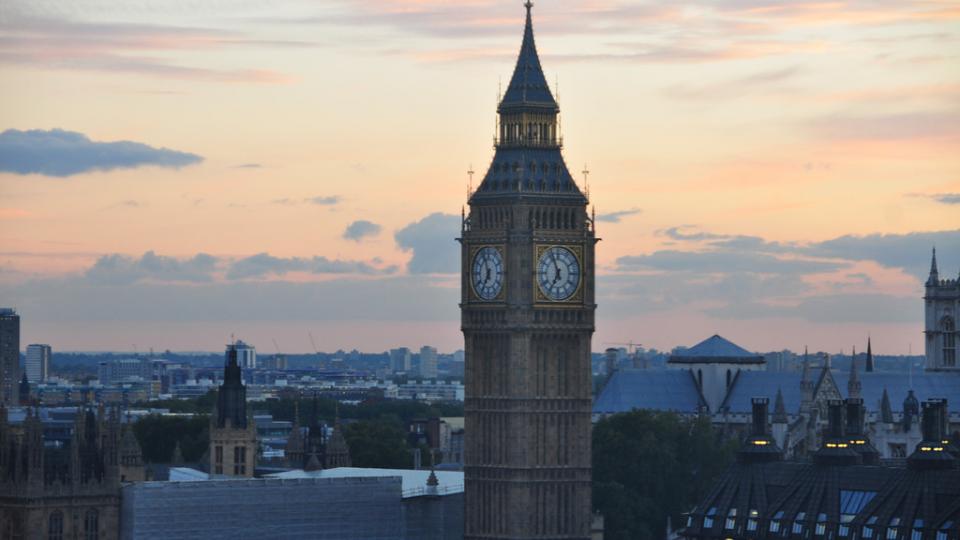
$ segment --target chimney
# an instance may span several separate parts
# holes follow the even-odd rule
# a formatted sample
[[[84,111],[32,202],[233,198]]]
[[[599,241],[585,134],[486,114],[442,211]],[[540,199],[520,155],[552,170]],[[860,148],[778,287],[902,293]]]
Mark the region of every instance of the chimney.
[[[922,435],[922,440],[908,459],[908,465],[914,469],[953,469],[957,467],[957,461],[952,454],[949,444],[945,443],[946,435],[943,428],[946,412],[946,399],[931,399],[922,403],[920,424]]]
[[[768,409],[769,399],[764,397],[760,398],[752,398],[752,437],[762,437],[769,436],[768,423]]]
[[[865,409],[862,398],[849,398],[845,401],[846,411],[846,437],[849,442],[851,448],[860,454],[862,463],[866,465],[878,465],[880,457],[879,451],[872,445],[867,435],[864,424],[865,422]]]
[[[782,453],[775,440],[771,437],[768,427],[768,411],[769,399],[765,397],[753,397],[752,401],[752,415],[751,432],[738,454],[738,461],[745,464],[778,461],[782,459]]]
[[[826,438],[839,439],[843,439],[845,434],[844,425],[844,408],[842,400],[828,400],[828,430]]]
[[[858,464],[862,462],[860,454],[852,448],[845,432],[845,405],[843,400],[828,400],[828,410],[827,415],[828,425],[823,438],[823,444],[814,457],[815,464],[826,465],[841,466]]]
[[[846,401],[846,434],[851,437],[855,437],[863,435],[864,419],[864,413],[863,400],[860,398],[848,398]]]

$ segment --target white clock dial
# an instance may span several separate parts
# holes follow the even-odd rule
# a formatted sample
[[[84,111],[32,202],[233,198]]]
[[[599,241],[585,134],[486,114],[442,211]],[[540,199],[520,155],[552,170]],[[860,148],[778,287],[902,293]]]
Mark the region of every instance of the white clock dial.
[[[473,259],[471,274],[472,286],[477,296],[484,300],[492,300],[498,298],[503,286],[504,268],[502,256],[499,250],[493,247],[484,247],[477,251]]]
[[[580,263],[575,254],[569,249],[564,247],[550,247],[541,254],[537,267],[537,282],[542,293],[549,299],[555,301],[562,301],[568,299],[575,294],[579,287],[581,276],[581,270]]]

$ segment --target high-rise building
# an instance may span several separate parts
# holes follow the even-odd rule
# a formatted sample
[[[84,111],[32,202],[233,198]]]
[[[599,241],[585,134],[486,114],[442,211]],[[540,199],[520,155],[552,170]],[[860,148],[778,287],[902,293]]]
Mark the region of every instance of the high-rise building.
[[[100,362],[98,366],[98,378],[101,385],[111,385],[123,382],[144,381],[150,381],[153,377],[153,366],[152,361],[148,358],[114,358]]]
[[[253,477],[257,446],[256,424],[247,416],[246,401],[246,390],[241,378],[241,370],[238,360],[238,347],[231,343],[227,348],[223,382],[218,391],[216,410],[211,416],[209,451],[211,473],[217,475]]]
[[[257,368],[257,357],[255,347],[240,340],[235,343],[239,366],[244,369],[253,369]]]
[[[938,269],[935,249],[934,248],[931,264],[931,268],[925,291],[925,337],[926,369],[932,371],[960,371],[960,361],[958,361],[958,345],[960,334],[956,318],[960,312],[960,277],[953,279],[941,279]]]
[[[498,107],[499,125],[494,158],[481,184],[469,199],[470,210],[462,225],[462,326],[466,350],[465,453],[465,539],[521,539],[544,538],[587,539],[591,537],[591,341],[594,328],[594,226],[587,210],[588,199],[571,177],[562,157],[558,117],[560,109],[548,86],[536,50],[530,10],[533,4],[528,1],[523,41],[514,74]]]
[[[26,349],[25,369],[29,383],[37,383],[45,381],[49,375],[50,360],[52,355],[52,350],[50,346],[45,344],[29,344]]]
[[[390,350],[390,367],[393,372],[409,372],[411,369],[411,351],[406,347],[402,347]]]
[[[437,349],[430,346],[423,346],[420,350],[420,354],[419,377],[427,379],[435,379],[437,376],[438,362]]]
[[[0,403],[8,406],[17,405],[19,401],[19,394],[18,385],[20,381],[19,357],[20,317],[13,308],[0,308]]]

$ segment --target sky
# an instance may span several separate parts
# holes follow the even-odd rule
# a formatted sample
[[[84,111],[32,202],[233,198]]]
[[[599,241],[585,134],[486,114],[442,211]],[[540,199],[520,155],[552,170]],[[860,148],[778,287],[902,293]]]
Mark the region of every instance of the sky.
[[[472,169],[478,182],[491,160],[498,90],[509,81],[522,37],[524,9],[519,1],[356,0],[5,0],[0,6],[0,305],[16,307],[22,317],[21,344],[47,342],[58,350],[219,350],[234,334],[266,353],[322,350],[436,346],[446,352],[462,347],[458,310],[460,217]],[[864,347],[869,334],[878,354],[922,353],[923,286],[936,245],[941,277],[958,277],[960,259],[960,4],[951,0],[542,0],[533,9],[540,60],[561,104],[565,161],[589,193],[598,217],[598,321],[593,350],[630,342],[660,349],[692,345],[717,332],[751,350],[847,350]]]

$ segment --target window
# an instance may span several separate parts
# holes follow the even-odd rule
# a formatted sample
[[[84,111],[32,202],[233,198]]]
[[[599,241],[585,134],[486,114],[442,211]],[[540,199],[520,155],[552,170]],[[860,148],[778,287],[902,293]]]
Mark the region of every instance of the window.
[[[99,527],[98,512],[95,510],[88,510],[85,515],[84,522],[84,530],[85,540],[99,540]]]
[[[735,528],[737,512],[737,508],[730,508],[725,524],[725,529],[730,530]]]
[[[936,540],[948,540],[949,534],[954,524],[952,520],[947,520],[949,521],[944,522],[941,527],[938,531],[936,536]]]
[[[711,507],[708,511],[704,518],[703,525],[703,529],[708,529],[713,527],[714,519],[716,512],[716,507]]]
[[[866,523],[862,528],[862,532],[861,534],[862,538],[868,539],[873,537],[873,528],[876,523],[878,519],[877,516],[871,516]]]
[[[887,529],[886,540],[896,540],[898,536],[898,526],[900,525],[901,519],[898,517],[893,517],[890,521]]]
[[[748,513],[747,528],[746,526],[747,531],[756,531],[758,527],[758,520],[759,514],[758,510],[754,509],[750,509]]]
[[[941,322],[941,329],[943,333],[943,365],[951,367],[956,366],[956,329],[953,319],[949,317],[945,317]]]
[[[57,511],[50,515],[48,522],[48,540],[63,540],[63,513]]]
[[[911,540],[922,540],[923,536],[923,529],[924,521],[920,518],[916,518],[913,523],[913,527],[911,535]]]
[[[781,510],[776,512],[771,521],[769,527],[769,532],[775,533],[780,530],[780,526],[784,513],[785,512]]]
[[[825,513],[819,513],[817,519],[815,527],[815,536],[824,536],[826,529],[826,523],[827,517]]]
[[[889,443],[890,455],[895,458],[901,458],[906,457],[906,444]]]
[[[234,447],[234,475],[246,475],[246,447],[240,446]]]
[[[799,512],[796,516],[793,524],[792,533],[795,534],[801,534],[803,530],[803,522],[806,516],[804,512]]]
[[[215,447],[215,467],[214,474],[223,474],[223,447],[219,445]]]

